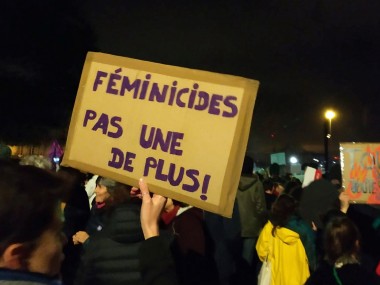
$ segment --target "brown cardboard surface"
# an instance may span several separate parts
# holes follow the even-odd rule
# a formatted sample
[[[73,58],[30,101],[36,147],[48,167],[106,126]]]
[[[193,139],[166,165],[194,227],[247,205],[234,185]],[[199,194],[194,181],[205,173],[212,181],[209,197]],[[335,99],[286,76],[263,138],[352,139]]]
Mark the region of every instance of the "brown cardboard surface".
[[[65,152],[62,164],[107,177],[136,187],[139,178],[145,176],[151,191],[227,217],[232,216],[232,210],[247,144],[259,82],[255,80],[240,77],[149,62],[101,53],[89,52],[86,58],[71,120]]]

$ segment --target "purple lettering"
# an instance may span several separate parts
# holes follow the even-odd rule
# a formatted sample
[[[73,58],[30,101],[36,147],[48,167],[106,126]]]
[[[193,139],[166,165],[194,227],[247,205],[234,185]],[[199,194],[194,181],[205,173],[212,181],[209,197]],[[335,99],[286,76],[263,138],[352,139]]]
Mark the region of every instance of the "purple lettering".
[[[144,80],[142,86],[141,91],[139,97],[139,99],[145,99],[147,90],[150,82],[149,79],[150,81],[151,75],[149,74],[147,74],[145,78],[148,80]]]
[[[228,96],[224,99],[224,103],[226,106],[231,108],[231,110],[230,112],[224,111],[222,114],[223,117],[235,117],[237,115],[238,111],[238,110],[237,106],[233,103],[230,101],[235,101],[238,99],[234,96]]]
[[[162,92],[160,91],[157,83],[155,83],[152,85],[152,89],[150,93],[149,100],[150,101],[161,102],[161,103],[165,101],[166,95],[168,88],[168,86],[166,85],[163,86],[163,88]]]
[[[133,168],[134,169],[132,165],[133,159],[135,159],[136,155],[135,153],[127,152],[126,151],[125,161],[123,169],[129,172],[133,172]]]
[[[200,91],[198,95],[199,98],[198,105],[195,105],[194,109],[197,110],[203,110],[207,109],[209,102],[209,94],[203,91]]]
[[[209,109],[209,113],[211,114],[218,115],[220,114],[220,109],[218,108],[220,105],[220,101],[224,100],[223,99],[223,96],[216,94],[214,94],[211,98]]]
[[[158,161],[156,174],[155,177],[157,180],[166,181],[167,181],[168,177],[169,176],[163,173],[164,160],[160,159]]]
[[[183,184],[182,189],[189,192],[194,192],[198,189],[200,185],[198,180],[197,177],[199,175],[199,171],[194,169],[190,169],[186,171],[186,175],[193,181],[193,185],[185,184]]]
[[[117,85],[116,81],[120,81],[122,77],[118,74],[116,74],[122,71],[122,69],[120,68],[116,70],[115,69],[115,73],[111,73],[109,81],[107,87],[107,91],[105,92],[115,95],[119,94],[117,89],[113,89],[113,87]]]
[[[122,127],[117,123],[122,121],[121,117],[116,117],[116,116],[111,118],[111,123],[110,121],[111,126],[115,127],[116,129],[116,131],[112,133],[113,132],[108,132],[108,134],[107,135],[112,138],[117,138],[121,137],[123,133],[123,130]]]
[[[108,125],[109,121],[108,116],[107,114],[102,113],[96,124],[94,125],[92,129],[94,131],[98,131],[96,130],[101,129],[103,134],[105,134],[107,133]]]
[[[91,110],[86,110],[85,116],[84,119],[83,126],[86,127],[89,120],[92,120],[96,118],[97,113],[95,111]]]
[[[177,94],[176,102],[177,106],[181,107],[185,107],[186,106],[185,102],[181,101],[181,97],[182,95],[187,93],[189,92],[189,88],[183,88],[182,90],[181,88]]]
[[[207,201],[207,195],[206,195],[207,193],[209,184],[211,177],[210,175],[205,175],[205,176],[202,186],[202,195],[200,196],[201,200],[205,201],[206,199]]]
[[[169,183],[173,186],[178,186],[182,181],[184,174],[184,168],[182,167],[180,167],[179,173],[177,177],[176,178],[174,177],[176,168],[176,165],[172,163],[170,163],[169,171],[168,175],[168,179]]]
[[[164,152],[170,152],[170,154],[178,155],[182,155],[182,150],[178,148],[181,146],[181,142],[179,140],[183,140],[184,134],[176,132],[168,131],[165,137],[163,132],[160,128],[150,127],[149,135],[147,138],[147,130],[148,126],[143,124],[140,136],[140,145],[146,149],[151,148],[155,150],[159,148]]]
[[[122,167],[124,159],[124,155],[122,151],[120,149],[116,148],[112,148],[111,151],[112,155],[113,155],[111,160],[108,162],[108,166],[111,167],[118,169],[119,169]]]
[[[157,167],[157,163],[156,159],[152,157],[150,157],[146,158],[146,160],[144,170],[144,176],[148,176],[149,174],[150,167],[151,168],[155,168]]]
[[[174,132],[172,132],[172,140],[170,150],[170,154],[179,155],[179,156],[182,155],[183,150],[179,149],[176,148],[179,147],[180,147],[182,143],[177,140],[182,140],[184,137],[184,133]]]
[[[97,91],[98,85],[100,85],[104,82],[100,79],[103,77],[107,77],[108,74],[107,73],[102,71],[98,71],[96,75],[96,78],[93,85],[93,91]]]
[[[133,97],[133,98],[137,98],[137,94],[141,83],[141,80],[140,79],[136,79],[132,84],[129,82],[129,78],[126,76],[124,76],[123,79],[121,87],[120,95],[123,96],[125,95],[125,90],[127,90],[129,92],[133,90],[134,90]]]

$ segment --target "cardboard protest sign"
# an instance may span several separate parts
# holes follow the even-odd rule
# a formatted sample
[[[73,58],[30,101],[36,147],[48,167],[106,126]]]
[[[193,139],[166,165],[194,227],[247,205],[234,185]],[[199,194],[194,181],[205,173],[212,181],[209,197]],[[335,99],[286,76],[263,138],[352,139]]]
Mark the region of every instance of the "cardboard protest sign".
[[[376,204],[380,204],[380,190],[379,186],[380,174],[380,143],[340,143],[341,163],[343,185],[351,200],[358,203]]]
[[[64,157],[62,164],[110,178],[126,184],[138,186],[138,178],[145,177],[151,191],[227,217],[231,216],[249,134],[255,100],[259,84],[257,81],[240,77],[178,67],[149,62],[106,54],[89,52],[86,58],[71,120]]]
[[[322,173],[320,169],[312,168],[314,167],[307,166],[305,170],[304,177],[302,185],[303,188],[307,186],[312,182],[314,181],[322,178]]]

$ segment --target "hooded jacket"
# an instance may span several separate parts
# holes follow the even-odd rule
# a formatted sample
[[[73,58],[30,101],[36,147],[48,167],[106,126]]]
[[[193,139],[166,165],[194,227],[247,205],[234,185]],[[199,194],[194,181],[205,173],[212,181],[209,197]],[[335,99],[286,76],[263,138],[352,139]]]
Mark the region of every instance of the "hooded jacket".
[[[264,261],[268,256],[268,260],[271,264],[272,277],[271,281],[271,285],[297,285],[304,284],[310,275],[307,256],[303,245],[300,238],[299,234],[284,227],[278,228],[277,227],[274,238],[272,233],[273,225],[269,220],[261,232],[256,245],[257,254],[261,261]]]
[[[239,183],[237,194],[237,199],[240,217],[241,225],[241,236],[248,238],[254,238],[258,237],[263,225],[264,221],[264,215],[266,208],[265,196],[264,191],[263,185],[258,176],[254,174],[246,176],[241,176]]]

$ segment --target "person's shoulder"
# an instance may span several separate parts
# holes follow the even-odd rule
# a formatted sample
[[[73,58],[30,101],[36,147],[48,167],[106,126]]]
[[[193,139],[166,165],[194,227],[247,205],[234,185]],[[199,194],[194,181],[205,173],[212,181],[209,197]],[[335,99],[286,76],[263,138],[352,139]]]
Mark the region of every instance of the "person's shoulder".
[[[345,279],[350,280],[356,280],[362,284],[371,284],[376,285],[380,284],[380,277],[375,274],[375,272],[371,272],[366,268],[360,264],[356,263],[354,264],[347,264],[342,267],[343,268],[337,269],[338,273],[339,273],[345,277]]]

